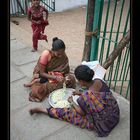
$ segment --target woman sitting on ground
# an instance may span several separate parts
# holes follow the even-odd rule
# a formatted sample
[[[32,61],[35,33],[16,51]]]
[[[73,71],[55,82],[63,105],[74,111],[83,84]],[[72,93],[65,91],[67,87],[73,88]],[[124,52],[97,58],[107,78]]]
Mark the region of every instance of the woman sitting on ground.
[[[62,88],[65,77],[67,76],[69,80],[68,79],[67,84],[66,86],[70,88],[75,88],[75,80],[74,76],[69,74],[70,67],[69,66],[69,61],[67,56],[65,52],[65,46],[64,42],[56,37],[54,39],[53,37],[52,49],[50,50],[45,50],[41,55],[39,58],[38,62],[34,69],[33,76],[33,78],[30,83],[26,84],[23,85],[26,87],[31,87],[31,91],[29,95],[29,99],[30,101],[39,102],[49,95],[49,93],[57,89]]]
[[[75,70],[75,75],[81,86],[87,87],[87,89],[83,94],[75,92],[72,94],[76,95],[80,95],[78,99],[77,98],[78,105],[74,102],[72,97],[69,97],[68,100],[71,104],[71,108],[43,108],[34,108],[30,110],[30,114],[39,113],[44,113],[50,116],[51,117],[66,121],[70,123],[78,126],[81,128],[87,128],[87,129],[92,131],[93,130],[101,137],[108,136],[112,129],[118,124],[120,116],[120,113],[118,105],[116,100],[113,96],[109,88],[106,84],[106,83],[99,79],[96,79],[92,80],[94,75],[94,71],[89,68],[88,66],[84,65],[79,65]]]

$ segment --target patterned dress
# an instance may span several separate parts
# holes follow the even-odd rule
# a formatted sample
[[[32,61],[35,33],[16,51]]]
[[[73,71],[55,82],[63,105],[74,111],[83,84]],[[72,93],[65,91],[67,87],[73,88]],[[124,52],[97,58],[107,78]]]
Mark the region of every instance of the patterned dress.
[[[85,128],[89,130],[95,130],[93,131],[97,132],[98,136],[102,137],[104,136],[108,136],[108,135],[114,127],[118,124],[119,120],[119,108],[117,102],[110,91],[107,85],[102,81],[102,87],[99,92],[95,92],[93,88],[91,88],[88,90],[77,99],[77,101],[79,105],[83,112],[87,115],[83,116],[82,116],[76,112],[73,108],[51,108],[47,109],[50,117],[56,118],[61,120],[66,121],[70,123],[78,126],[81,128]],[[95,79],[94,82],[96,81]]]
[[[40,7],[36,8],[32,6],[32,8],[31,6],[28,10],[28,16],[31,17],[32,22],[31,25],[33,32],[32,40],[33,42],[33,48],[36,49],[38,48],[38,40],[46,40],[47,38],[47,36],[43,34],[46,26],[49,24],[48,21],[43,19],[43,12],[46,12],[48,15],[48,10],[43,7],[44,6],[38,6]],[[32,21],[41,21],[41,22],[40,24],[36,24],[35,22]]]

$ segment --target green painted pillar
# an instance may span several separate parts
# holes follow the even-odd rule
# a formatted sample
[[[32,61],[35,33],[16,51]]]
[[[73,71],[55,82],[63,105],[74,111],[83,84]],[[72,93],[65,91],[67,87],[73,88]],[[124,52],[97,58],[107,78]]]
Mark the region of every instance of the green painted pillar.
[[[94,33],[97,29],[97,34],[92,36],[91,53],[90,51],[90,61],[93,61],[99,59],[97,58],[98,56],[98,50],[99,38],[97,37],[100,32],[100,28],[101,24],[102,15],[104,0],[96,0],[95,3],[94,17],[93,22],[93,31]]]

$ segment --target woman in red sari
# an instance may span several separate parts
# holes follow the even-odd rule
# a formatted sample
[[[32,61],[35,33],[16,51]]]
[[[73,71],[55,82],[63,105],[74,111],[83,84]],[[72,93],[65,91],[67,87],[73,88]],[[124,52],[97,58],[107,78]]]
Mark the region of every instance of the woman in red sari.
[[[78,126],[81,128],[86,128],[91,131],[95,131],[99,137],[103,137],[108,136],[114,127],[118,124],[120,116],[120,112],[119,107],[116,100],[113,96],[109,88],[106,84],[106,83],[99,79],[96,79],[92,80],[94,73],[95,72],[88,67],[89,66],[83,65],[79,65],[75,70],[75,75],[79,82],[81,86],[83,86],[87,87],[87,90],[83,93],[74,93],[74,95],[76,94],[80,95],[78,99],[77,100],[78,105],[74,102],[72,97],[69,97],[68,100],[71,104],[71,108],[43,108],[34,108],[30,110],[31,115],[35,113],[43,113],[49,115],[50,117],[59,119],[70,123]]]
[[[33,49],[30,51],[34,52],[37,51],[38,47],[38,40],[46,40],[48,43],[47,38],[47,36],[43,34],[46,26],[49,24],[48,21],[48,10],[44,7],[40,5],[38,4],[40,4],[40,0],[32,0],[32,5],[28,10],[28,18],[31,22],[31,26],[33,31],[32,42],[33,40]],[[45,19],[43,18],[43,14],[45,11],[46,15]]]
[[[67,82],[67,87],[71,88],[75,88],[75,79],[73,75],[69,74],[70,69],[69,65],[69,61],[67,56],[65,52],[65,46],[64,42],[56,37],[54,39],[53,37],[52,49],[43,51],[34,69],[33,74],[33,78],[29,84],[24,84],[25,87],[30,87],[31,89],[31,91],[29,95],[29,100],[35,102],[39,102],[43,100],[48,96],[50,92],[59,88],[62,88],[65,77],[68,77],[69,80]],[[34,81],[34,79],[36,80],[37,78],[37,81]]]

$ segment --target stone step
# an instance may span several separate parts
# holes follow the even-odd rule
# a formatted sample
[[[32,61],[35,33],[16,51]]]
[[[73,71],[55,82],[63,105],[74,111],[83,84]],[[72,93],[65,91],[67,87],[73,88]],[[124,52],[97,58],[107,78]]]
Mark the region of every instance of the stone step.
[[[10,29],[10,33],[12,37],[11,39],[10,37],[10,40],[14,40],[12,39],[20,41],[23,45],[24,43],[24,46],[29,47],[31,50],[32,48],[32,30],[30,26],[30,23],[27,21],[23,24],[27,25],[27,28],[22,28],[24,27],[20,26],[20,22],[19,21],[19,25],[15,25],[14,23],[10,22],[11,30]],[[44,41],[40,41],[39,39],[38,43],[39,49],[40,54],[43,50],[45,50],[47,45],[46,41],[42,40]],[[14,35],[14,36],[12,35],[13,33]],[[24,19],[23,20],[24,22]]]

